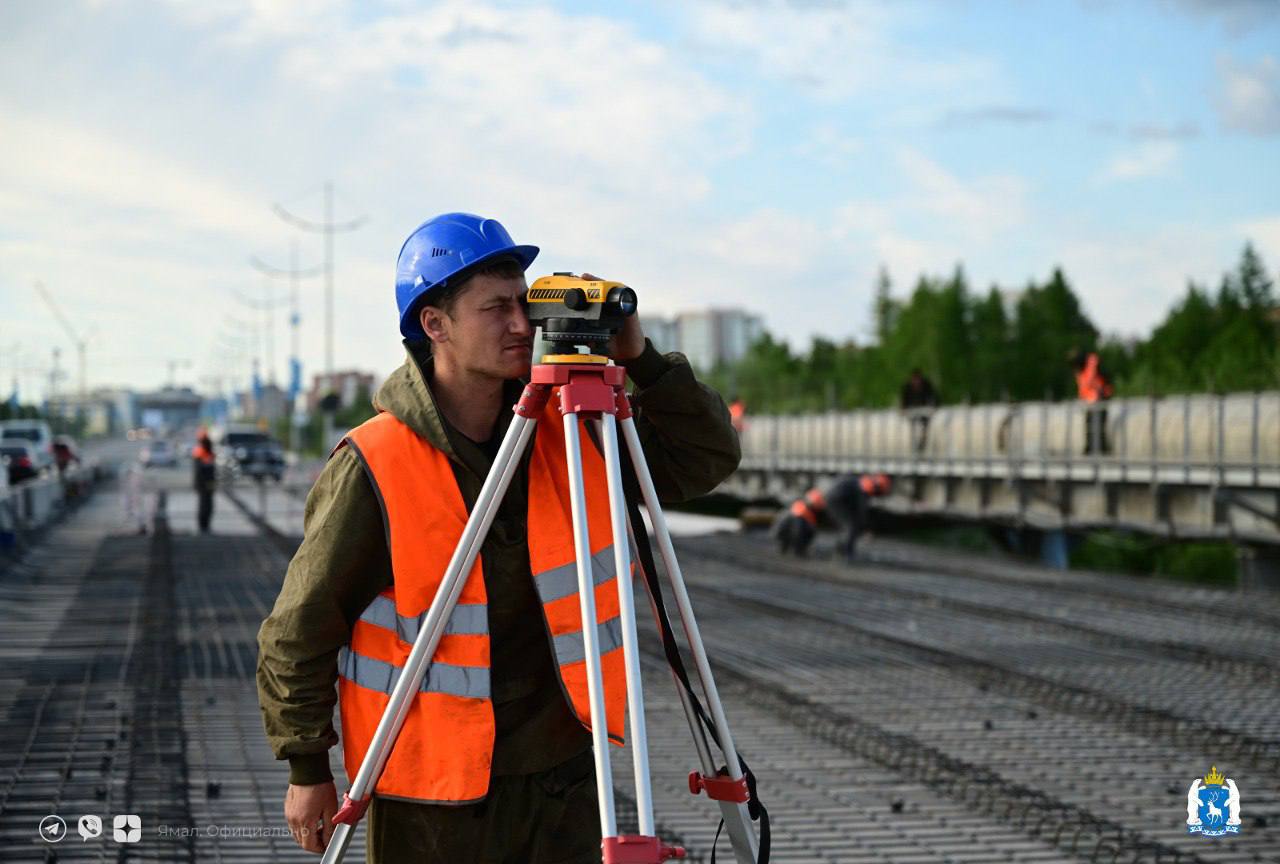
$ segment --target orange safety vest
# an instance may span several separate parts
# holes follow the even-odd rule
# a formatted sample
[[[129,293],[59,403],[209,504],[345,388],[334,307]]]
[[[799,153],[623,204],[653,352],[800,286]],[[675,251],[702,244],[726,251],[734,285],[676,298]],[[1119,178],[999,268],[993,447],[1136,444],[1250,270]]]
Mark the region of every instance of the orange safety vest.
[[[734,400],[728,407],[732,427],[741,432],[744,427],[744,420],[746,413],[746,405],[740,400]]]
[[[826,498],[818,488],[812,488],[802,498],[798,499],[791,505],[790,513],[803,519],[812,526],[816,527],[820,513],[826,508]]]
[[[344,440],[357,454],[381,502],[393,573],[393,584],[373,599],[353,627],[350,643],[339,652],[339,702],[345,769],[354,779],[469,516],[448,458],[390,413],[381,413],[350,432]],[[488,792],[495,730],[490,684],[490,641],[482,560],[477,557],[373,794],[425,803],[463,804],[482,800]],[[591,727],[563,424],[553,395],[538,425],[529,466],[528,544],[531,569],[565,695],[579,722]],[[618,744],[624,739],[625,674],[604,461],[597,449],[586,444],[582,451],[599,646],[602,657],[608,735]]]
[[[212,464],[214,460],[213,454],[202,445],[197,444],[193,449],[191,455],[194,460],[204,464]]]
[[[1101,373],[1099,369],[1099,357],[1095,352],[1091,352],[1087,355],[1084,367],[1076,373],[1076,379],[1079,398],[1088,403],[1093,403],[1111,397],[1113,390],[1112,386]]]

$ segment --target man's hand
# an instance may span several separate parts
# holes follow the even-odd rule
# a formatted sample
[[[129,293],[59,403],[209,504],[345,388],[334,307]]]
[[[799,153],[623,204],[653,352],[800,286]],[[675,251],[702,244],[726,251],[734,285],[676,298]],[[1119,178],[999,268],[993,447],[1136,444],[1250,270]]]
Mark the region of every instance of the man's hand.
[[[302,786],[290,784],[287,791],[284,806],[286,820],[297,843],[306,851],[322,854],[331,836],[333,828],[331,821],[338,808],[336,790],[333,780],[321,784]]]
[[[636,358],[645,350],[645,339],[637,313],[628,317],[620,330],[609,340],[606,350],[607,355],[620,365]],[[582,273],[581,278],[588,280],[599,280],[601,278],[588,273]]]
[[[623,327],[609,341],[607,351],[608,355],[620,365],[639,357],[645,347],[645,338],[637,315],[632,315],[625,319]]]

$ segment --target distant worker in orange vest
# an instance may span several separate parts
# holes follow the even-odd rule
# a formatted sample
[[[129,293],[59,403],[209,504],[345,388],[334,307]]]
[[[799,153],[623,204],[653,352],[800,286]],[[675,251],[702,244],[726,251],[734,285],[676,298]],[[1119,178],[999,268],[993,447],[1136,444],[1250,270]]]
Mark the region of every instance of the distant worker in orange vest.
[[[197,520],[200,533],[209,533],[214,506],[214,496],[216,489],[216,460],[212,442],[208,434],[202,431],[196,445],[192,450],[193,470],[193,485],[198,497]]]
[[[745,425],[746,407],[744,402],[736,395],[731,398],[728,408],[732,426],[740,435],[744,429]]]
[[[259,631],[258,690],[269,744],[291,767],[284,815],[301,847],[319,853],[329,841],[338,800],[327,753],[339,741],[332,718],[335,700],[341,716],[343,759],[349,777],[356,772],[513,416],[512,410],[530,373],[534,334],[525,310],[526,272],[539,249],[514,243],[500,222],[452,212],[423,223],[403,245],[397,270],[397,301],[407,358],[373,397],[379,414],[350,432],[331,455],[308,498],[303,541],[291,562],[275,607]],[[600,864],[601,832],[596,792],[563,428],[554,397],[513,477],[373,795],[368,815],[368,861],[425,864],[528,861]],[[672,503],[708,493],[736,468],[741,451],[722,398],[698,382],[681,354],[659,355],[633,315],[605,349],[634,383],[635,423],[660,500]],[[583,443],[583,465],[604,677],[606,728],[616,742],[623,737],[624,674],[603,459],[591,443]]]
[[[1113,396],[1113,387],[1108,377],[1102,369],[1097,352],[1082,352],[1077,349],[1070,353],[1069,360],[1073,368],[1077,386],[1078,398],[1086,404],[1085,454],[1105,454],[1111,452],[1106,428],[1107,412],[1104,402]]]
[[[783,554],[791,552],[800,557],[805,556],[821,524],[832,524],[843,530],[845,536],[838,547],[841,554],[851,562],[855,556],[857,539],[869,523],[869,504],[871,499],[885,495],[891,490],[891,480],[884,474],[844,475],[824,486],[811,489],[778,516],[773,525],[773,534]]]

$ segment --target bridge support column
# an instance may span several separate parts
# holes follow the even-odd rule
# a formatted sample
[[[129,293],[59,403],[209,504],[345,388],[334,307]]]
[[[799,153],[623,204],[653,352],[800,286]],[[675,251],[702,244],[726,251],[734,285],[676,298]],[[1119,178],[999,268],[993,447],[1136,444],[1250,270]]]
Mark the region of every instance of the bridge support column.
[[[1040,549],[1040,556],[1043,564],[1054,569],[1065,570],[1069,567],[1069,548],[1067,534],[1063,529],[1044,531],[1041,536]]]
[[[1243,590],[1280,590],[1280,546],[1260,545],[1242,545],[1237,549],[1240,568],[1240,585]]]

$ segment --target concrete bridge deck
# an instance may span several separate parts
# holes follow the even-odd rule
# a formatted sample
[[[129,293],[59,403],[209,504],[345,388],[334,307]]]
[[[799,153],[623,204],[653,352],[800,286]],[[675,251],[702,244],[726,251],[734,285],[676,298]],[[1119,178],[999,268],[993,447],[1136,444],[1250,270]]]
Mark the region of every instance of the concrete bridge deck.
[[[1280,850],[1280,600],[1109,576],[1062,573],[937,553],[877,539],[867,544],[867,559],[853,568],[828,559],[821,545],[814,560],[780,559],[761,537],[712,533],[681,538],[678,546],[735,733],[773,815],[775,862],[874,862],[1277,861]],[[280,488],[235,487],[244,510],[220,495],[212,535],[198,536],[184,471],[155,477],[168,496],[166,527],[140,537],[123,524],[116,490],[102,488],[0,575],[3,740],[0,744],[0,859],[7,861],[307,861],[284,829],[281,807],[287,771],[271,758],[261,731],[253,679],[256,629],[274,598],[300,527],[301,499]],[[669,678],[652,650],[646,656],[646,692],[658,823],[665,838],[685,843],[693,860],[708,861],[717,819],[705,798],[690,798],[684,780],[695,759]],[[1223,769],[1242,789],[1241,835],[1211,840],[1185,832],[1186,790],[1211,764]],[[111,816],[137,813],[143,828],[140,843],[119,845],[112,837]],[[71,836],[49,845],[37,833],[41,819],[52,813],[66,820]],[[94,813],[106,822],[105,837],[82,841],[75,821]],[[624,796],[630,759],[619,754],[613,761]]]

